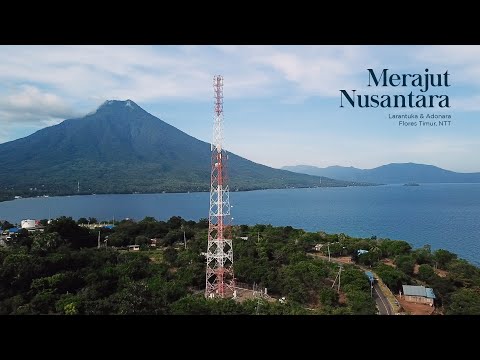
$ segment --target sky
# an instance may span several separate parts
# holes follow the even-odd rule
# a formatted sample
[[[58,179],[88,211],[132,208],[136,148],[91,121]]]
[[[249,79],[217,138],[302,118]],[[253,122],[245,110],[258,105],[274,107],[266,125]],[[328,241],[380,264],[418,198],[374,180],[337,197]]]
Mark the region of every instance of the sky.
[[[335,165],[371,168],[393,162],[408,162],[425,163],[460,172],[480,172],[480,46],[266,46],[262,45],[130,46],[0,46],[0,144],[27,136],[44,127],[57,124],[65,119],[81,117],[94,110],[106,100],[132,100],[147,111],[185,132],[203,141],[211,142],[213,121],[213,75],[224,75],[225,146],[229,151],[259,163],[278,168],[287,165],[307,164],[322,167]],[[368,87],[368,69],[373,69],[378,76],[385,67],[389,74],[424,74],[427,67],[430,74],[442,74],[448,71],[450,87],[432,88],[427,94],[448,95],[451,107],[447,109],[396,109],[340,107],[340,89],[363,95],[423,94],[415,87]],[[451,116],[451,126],[424,127],[398,126],[398,119],[388,118],[395,114],[447,114]]]

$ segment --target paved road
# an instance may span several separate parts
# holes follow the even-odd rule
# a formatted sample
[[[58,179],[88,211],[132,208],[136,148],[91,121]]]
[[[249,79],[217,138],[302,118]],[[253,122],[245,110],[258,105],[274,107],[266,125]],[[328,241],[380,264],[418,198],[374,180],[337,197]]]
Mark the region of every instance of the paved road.
[[[372,293],[380,313],[380,315],[394,315],[392,310],[389,302],[379,286],[375,283]],[[328,256],[317,254],[311,254],[311,256],[318,257],[328,261]],[[339,264],[346,264],[333,257],[329,260]],[[356,266],[363,271],[366,269],[354,263],[350,264]]]
[[[376,282],[374,285],[373,292],[373,296],[374,298],[380,313],[380,315],[392,315],[392,311],[389,303],[387,299],[381,290],[381,289]]]

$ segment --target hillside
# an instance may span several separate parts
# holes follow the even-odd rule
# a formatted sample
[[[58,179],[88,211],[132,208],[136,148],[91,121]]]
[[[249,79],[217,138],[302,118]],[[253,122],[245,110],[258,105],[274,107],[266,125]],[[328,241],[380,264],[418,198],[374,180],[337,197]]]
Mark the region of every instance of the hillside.
[[[429,245],[414,250],[406,241],[354,238],[344,234],[328,234],[322,231],[308,232],[288,226],[254,225],[234,225],[235,280],[239,288],[237,301],[230,299],[205,299],[205,258],[199,254],[205,250],[208,227],[208,220],[187,221],[177,216],[161,222],[149,216],[140,221],[126,220],[117,223],[113,229],[101,228],[101,249],[96,248],[99,228],[91,229],[81,226],[71,218],[59,217],[48,224],[43,232],[22,232],[0,247],[0,315],[38,315],[42,314],[71,315],[228,315],[315,315],[373,315],[378,313],[375,300],[386,308],[388,301],[378,300],[363,270],[368,269],[397,295],[404,285],[422,285],[432,288],[435,295],[435,314],[462,315],[480,315],[480,269],[444,249],[431,250]],[[268,298],[247,298],[245,288],[251,288],[254,283],[260,289],[268,288]],[[342,264],[341,280],[332,288],[339,272],[338,264]],[[135,244],[140,247],[140,251],[127,251],[127,246]],[[149,245],[152,238],[158,239],[153,249]],[[430,313],[434,310],[427,305],[422,306]],[[368,251],[358,255],[359,249]],[[244,237],[255,240],[245,242]]]
[[[81,118],[65,120],[60,124],[42,129],[29,136],[0,145],[0,186],[3,199],[19,195],[23,196],[77,194],[77,181],[80,181],[80,193],[133,193],[208,191],[210,178],[210,144],[192,137],[148,113],[132,101],[110,101],[106,102],[95,111]],[[235,190],[246,190],[272,188],[327,186],[348,186],[352,183],[305,175],[272,168],[250,161],[230,153],[228,162],[231,188]]]
[[[369,182],[376,183],[385,183],[387,184],[415,182],[422,183],[480,183],[480,173],[459,173],[447,170],[431,165],[408,163],[393,163],[370,169],[360,169],[353,167],[332,166],[324,168],[306,165],[290,166],[285,166],[281,169],[312,175],[330,177],[347,181]]]

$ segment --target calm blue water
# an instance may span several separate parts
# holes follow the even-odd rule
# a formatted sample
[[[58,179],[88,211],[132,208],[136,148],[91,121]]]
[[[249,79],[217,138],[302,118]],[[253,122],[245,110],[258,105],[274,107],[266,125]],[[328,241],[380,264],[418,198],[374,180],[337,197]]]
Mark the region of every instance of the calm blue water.
[[[309,231],[324,231],[328,233],[345,233],[352,236],[367,237],[374,236],[409,241],[415,248],[429,243],[433,249],[443,248],[456,253],[475,264],[480,266],[480,184],[423,184],[419,186],[392,185],[372,187],[327,188],[270,190],[231,193],[232,216],[234,224],[256,224],[289,225]],[[139,220],[149,215],[163,220],[175,215],[194,220],[208,217],[209,193],[191,193],[187,194],[144,194],[79,196],[23,199],[0,203],[0,219],[6,219],[14,223],[27,218],[37,219],[57,217],[62,215],[71,216],[75,219],[82,217],[95,217],[100,220],[131,218]]]

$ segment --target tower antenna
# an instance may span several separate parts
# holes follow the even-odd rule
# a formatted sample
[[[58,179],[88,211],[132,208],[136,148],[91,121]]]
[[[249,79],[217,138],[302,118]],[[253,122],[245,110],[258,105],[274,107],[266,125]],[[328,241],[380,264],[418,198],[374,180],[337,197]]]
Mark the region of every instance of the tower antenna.
[[[214,94],[214,116],[213,139],[211,147],[211,182],[210,197],[208,243],[206,255],[206,282],[205,297],[209,298],[218,297],[222,298],[231,297],[235,297],[235,288],[233,266],[233,252],[231,232],[231,218],[230,213],[229,190],[227,179],[226,162],[228,158],[225,150],[223,147],[223,77],[220,75],[216,75],[213,80]]]

